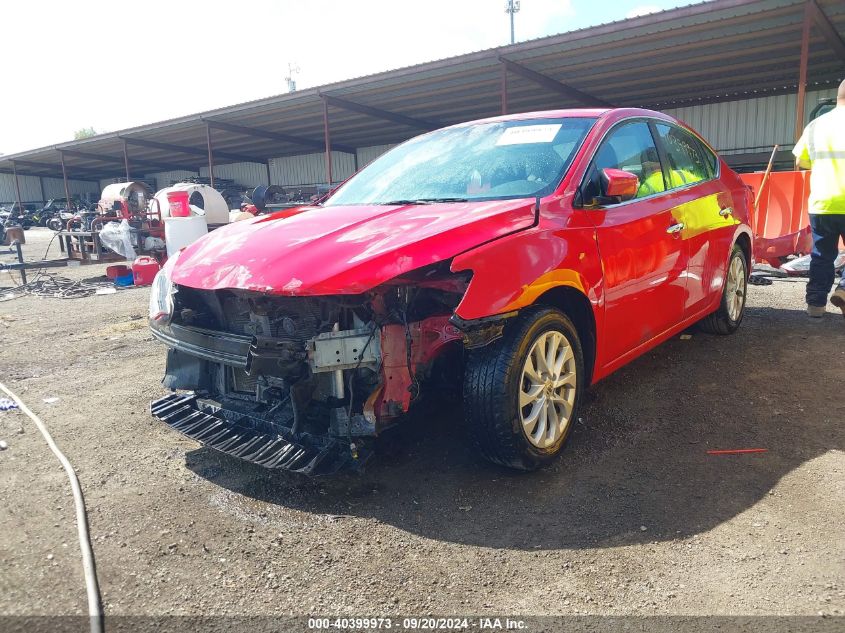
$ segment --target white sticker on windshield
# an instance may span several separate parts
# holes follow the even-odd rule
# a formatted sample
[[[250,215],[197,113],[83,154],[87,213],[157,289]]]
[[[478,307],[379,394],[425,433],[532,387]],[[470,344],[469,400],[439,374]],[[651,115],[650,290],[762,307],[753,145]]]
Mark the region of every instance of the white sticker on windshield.
[[[516,126],[507,128],[496,141],[495,146],[522,144],[549,143],[554,139],[563,124],[541,124],[537,125]]]

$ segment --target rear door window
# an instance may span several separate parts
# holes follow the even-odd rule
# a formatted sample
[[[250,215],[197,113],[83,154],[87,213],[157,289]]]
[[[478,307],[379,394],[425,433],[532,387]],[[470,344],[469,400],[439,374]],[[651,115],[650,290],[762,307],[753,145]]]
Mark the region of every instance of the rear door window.
[[[665,156],[667,161],[665,177],[669,189],[674,189],[710,179],[714,173],[712,162],[697,138],[678,127],[657,123],[655,127],[659,138],[665,152]]]
[[[642,198],[663,192],[666,188],[656,145],[647,122],[642,120],[623,124],[612,130],[599,148],[587,173],[582,189],[583,202],[588,206],[599,202],[608,203],[599,199],[604,195],[601,174],[604,169],[618,169],[634,174],[639,178],[640,184],[636,198]]]

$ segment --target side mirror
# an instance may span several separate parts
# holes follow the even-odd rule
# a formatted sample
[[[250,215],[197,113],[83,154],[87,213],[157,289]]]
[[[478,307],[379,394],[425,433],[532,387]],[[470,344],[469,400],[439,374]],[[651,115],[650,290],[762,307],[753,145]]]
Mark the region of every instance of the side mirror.
[[[624,201],[632,199],[637,195],[640,184],[639,179],[635,174],[622,170],[610,168],[605,168],[602,172],[604,195],[609,198],[616,198],[620,201]]]

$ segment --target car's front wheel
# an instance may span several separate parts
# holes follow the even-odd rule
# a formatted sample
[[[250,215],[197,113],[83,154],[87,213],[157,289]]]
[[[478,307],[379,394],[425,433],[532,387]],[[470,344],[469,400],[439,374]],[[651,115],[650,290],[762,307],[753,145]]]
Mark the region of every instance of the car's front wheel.
[[[586,383],[583,355],[578,333],[571,320],[564,313],[552,308],[531,308],[507,324],[503,338],[477,350],[470,350],[465,373],[464,390],[464,406],[469,439],[486,459],[498,464],[521,470],[534,470],[548,463],[560,453],[570,434],[580,405],[581,395]]]

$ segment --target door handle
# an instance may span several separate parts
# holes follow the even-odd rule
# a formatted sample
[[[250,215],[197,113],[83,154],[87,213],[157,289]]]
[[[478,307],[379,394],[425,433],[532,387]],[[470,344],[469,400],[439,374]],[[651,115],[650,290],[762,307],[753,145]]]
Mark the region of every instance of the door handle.
[[[731,207],[728,207],[724,208],[719,211],[719,215],[724,218],[726,218],[731,215],[732,215],[732,209]]]
[[[672,225],[665,231],[669,234],[677,234],[681,232],[685,228],[685,224],[683,222]]]

